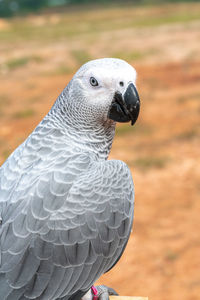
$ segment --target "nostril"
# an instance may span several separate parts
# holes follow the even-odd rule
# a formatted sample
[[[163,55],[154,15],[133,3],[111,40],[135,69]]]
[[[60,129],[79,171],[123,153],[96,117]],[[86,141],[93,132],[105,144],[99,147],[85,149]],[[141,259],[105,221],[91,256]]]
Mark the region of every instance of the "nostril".
[[[124,87],[122,86],[124,86],[124,82],[122,81],[119,82],[120,86]]]

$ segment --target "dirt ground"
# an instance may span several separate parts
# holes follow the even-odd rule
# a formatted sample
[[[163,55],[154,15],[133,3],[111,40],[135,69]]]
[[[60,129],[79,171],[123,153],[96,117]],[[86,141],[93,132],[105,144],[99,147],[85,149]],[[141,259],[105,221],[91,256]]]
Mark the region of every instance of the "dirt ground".
[[[129,125],[118,125],[115,139],[110,157],[124,160],[131,168],[135,186],[135,217],[133,231],[124,255],[114,269],[102,277],[99,282],[112,286],[122,295],[145,296],[157,300],[198,300],[200,293],[200,251],[199,228],[200,194],[200,65],[200,18],[197,13],[200,9],[200,3],[188,5],[166,5],[159,7],[130,8],[126,10],[121,8],[107,8],[91,14],[87,12],[55,14],[32,16],[21,19],[0,22],[0,101],[0,164],[23,141],[48,111],[58,95],[81,63],[87,59],[106,56],[115,56],[123,58],[135,66],[138,74],[137,84],[142,103],[140,117],[134,128]],[[79,31],[62,33],[58,25],[75,24],[79,16],[84,22],[84,31],[77,37]],[[43,39],[39,38],[48,25],[57,30],[58,36]],[[32,39],[22,26],[22,22],[29,27]],[[88,29],[91,21],[96,22],[96,28]],[[146,18],[151,18],[152,23],[145,24]],[[121,21],[115,22],[120,15]],[[179,14],[176,19],[174,11]],[[101,26],[106,22],[107,28]],[[45,37],[49,34],[44,32]]]

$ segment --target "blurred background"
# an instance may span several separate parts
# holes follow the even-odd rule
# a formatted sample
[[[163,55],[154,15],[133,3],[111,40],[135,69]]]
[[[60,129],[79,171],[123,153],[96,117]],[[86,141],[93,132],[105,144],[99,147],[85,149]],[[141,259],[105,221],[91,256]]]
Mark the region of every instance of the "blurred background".
[[[136,196],[134,228],[127,248],[122,258],[113,270],[99,280],[115,289],[122,295],[146,296],[155,300],[199,300],[200,290],[200,251],[199,228],[200,192],[200,39],[200,2],[184,1],[82,1],[52,0],[0,0],[0,165],[8,156],[28,135],[45,115],[59,94],[69,81],[75,71],[87,60],[103,57],[116,57],[124,59],[134,66],[139,74],[137,84],[142,103],[140,118],[133,128],[128,124],[117,125],[116,137],[110,157],[124,160],[130,166],[134,179]]]

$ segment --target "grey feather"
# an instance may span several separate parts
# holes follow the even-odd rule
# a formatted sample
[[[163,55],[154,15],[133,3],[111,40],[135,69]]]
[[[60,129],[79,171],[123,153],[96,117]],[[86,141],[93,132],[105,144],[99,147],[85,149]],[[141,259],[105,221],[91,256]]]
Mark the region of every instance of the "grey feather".
[[[21,300],[23,296],[25,290],[24,286],[23,288],[17,289],[12,290],[10,294],[7,296],[6,300]]]
[[[36,297],[41,297],[38,299],[52,299],[52,296],[56,289],[57,290],[60,284],[60,283],[63,279],[65,273],[65,269],[62,269],[58,267],[53,267],[52,265],[52,271],[51,269],[48,273],[47,271],[46,264],[45,262],[44,269],[37,273],[36,281],[34,281],[32,285],[32,289],[31,289],[27,292],[25,294],[28,298],[33,299]]]
[[[113,95],[113,87],[109,92],[109,96],[105,103],[104,94],[97,102],[93,96],[88,100],[90,93],[83,91],[83,83],[79,85],[79,79],[84,77],[91,68],[98,69],[113,70],[113,77],[123,73],[133,76],[133,69],[123,61],[112,59],[99,62],[95,61],[81,68],[59,97],[50,111],[25,142],[14,151],[0,169],[0,290],[0,300],[19,300],[32,299],[49,300],[77,298],[84,294],[99,277],[114,265],[121,255],[127,243],[131,229],[133,218],[134,192],[131,174],[126,164],[116,160],[107,160],[114,136],[115,123],[107,119],[108,111]]]

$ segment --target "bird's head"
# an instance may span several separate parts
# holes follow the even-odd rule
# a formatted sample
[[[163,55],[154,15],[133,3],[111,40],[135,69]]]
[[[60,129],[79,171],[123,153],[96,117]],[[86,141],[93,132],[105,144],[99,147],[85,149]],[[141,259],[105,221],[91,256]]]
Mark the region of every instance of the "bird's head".
[[[135,123],[139,115],[140,103],[139,97],[135,86],[136,76],[136,70],[126,62],[122,60],[113,58],[104,58],[90,61],[81,67],[74,76],[70,84],[69,93],[71,101],[70,101],[76,111],[76,115],[78,119],[86,120],[92,124],[94,122],[100,122],[105,124],[107,122],[127,122],[131,121],[132,125]]]

